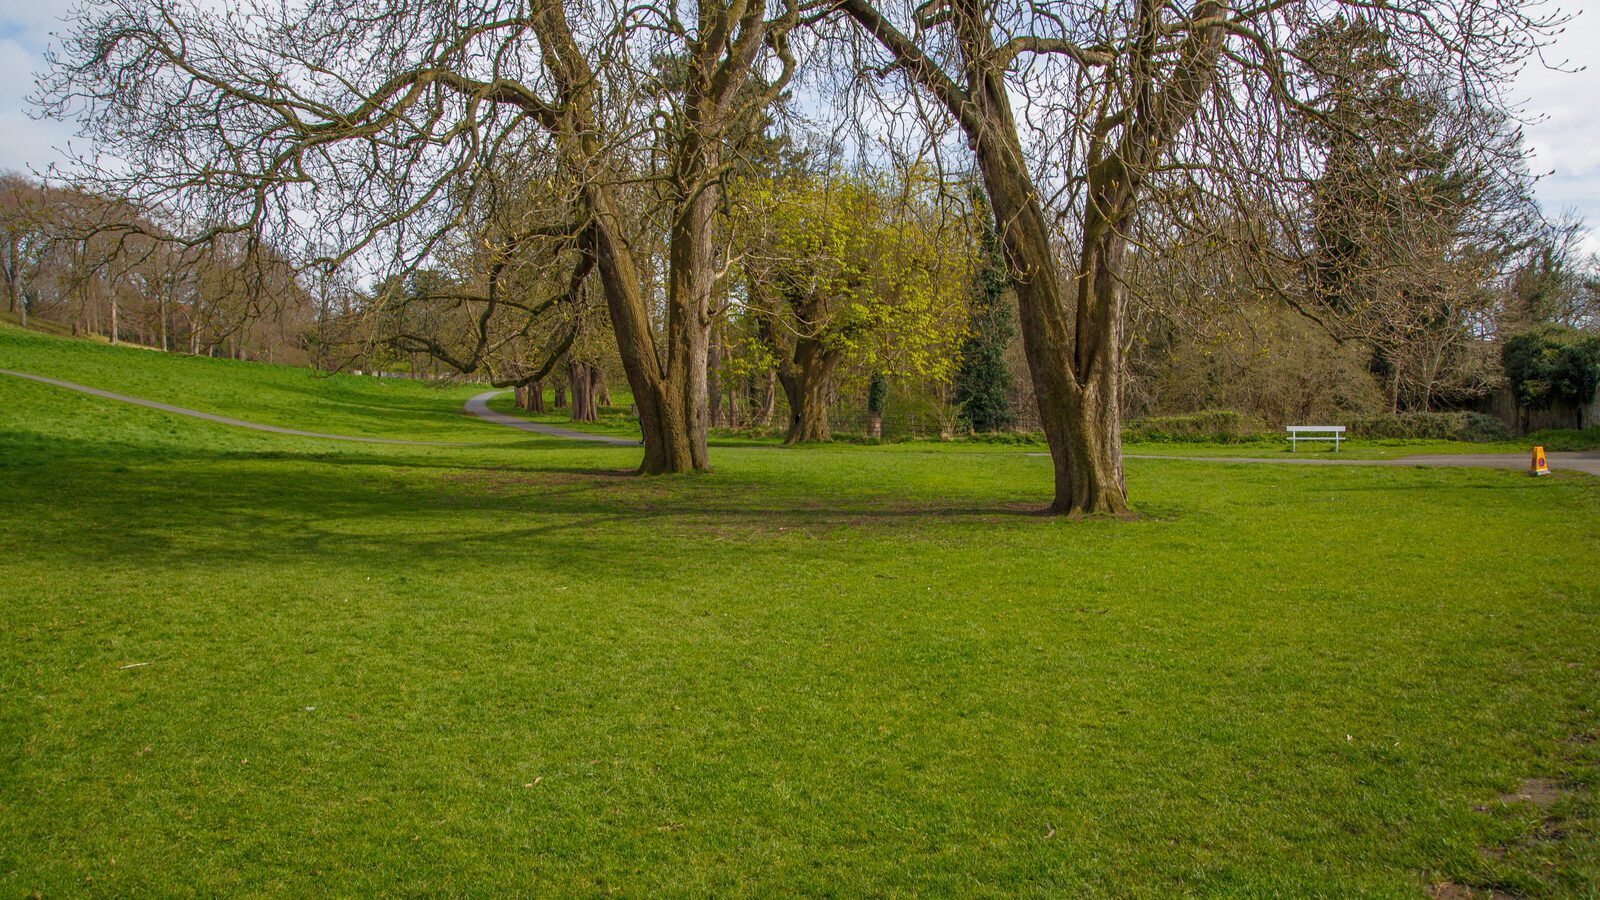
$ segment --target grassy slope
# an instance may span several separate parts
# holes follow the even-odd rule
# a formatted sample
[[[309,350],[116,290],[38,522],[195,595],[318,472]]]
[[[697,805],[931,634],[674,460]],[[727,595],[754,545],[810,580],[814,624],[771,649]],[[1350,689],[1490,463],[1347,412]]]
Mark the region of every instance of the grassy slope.
[[[460,414],[465,399],[485,389],[475,384],[435,383],[345,375],[326,375],[301,368],[169,354],[47,336],[0,324],[0,368],[57,378],[138,397],[267,424],[331,433],[429,440],[500,440],[503,431]]]
[[[1416,893],[1440,879],[1535,893],[1584,893],[1600,876],[1594,775],[1600,754],[1600,479],[1467,470],[1262,468],[1131,460],[1127,474],[1142,521],[1069,523],[1028,515],[1046,488],[1049,461],[1004,447],[718,449],[715,476],[653,479],[624,477],[639,451],[525,439],[472,449],[362,446],[257,434],[0,378],[0,893],[314,892],[933,893]],[[374,401],[330,380],[107,348],[106,367],[127,390],[258,419],[353,429]],[[404,403],[374,428],[459,436],[458,395],[405,384]],[[0,343],[0,365],[91,381],[77,349],[32,345],[27,366]],[[1532,775],[1581,784],[1549,811],[1492,799]]]

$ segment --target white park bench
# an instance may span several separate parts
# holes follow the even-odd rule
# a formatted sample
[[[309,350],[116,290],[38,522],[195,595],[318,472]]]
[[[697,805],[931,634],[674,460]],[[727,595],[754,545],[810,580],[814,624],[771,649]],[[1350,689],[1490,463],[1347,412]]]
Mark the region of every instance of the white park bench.
[[[1346,430],[1346,426],[1316,425],[1297,425],[1285,427],[1291,442],[1291,452],[1295,452],[1298,441],[1333,441],[1335,445],[1334,449],[1336,453],[1341,440]]]

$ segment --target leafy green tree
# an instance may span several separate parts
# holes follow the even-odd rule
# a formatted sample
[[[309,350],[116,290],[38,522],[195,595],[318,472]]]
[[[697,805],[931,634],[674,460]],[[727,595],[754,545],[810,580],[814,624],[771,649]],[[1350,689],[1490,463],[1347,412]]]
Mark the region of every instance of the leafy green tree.
[[[967,319],[964,285],[970,276],[970,247],[965,227],[941,209],[938,185],[913,172],[906,181],[875,174],[804,176],[755,180],[744,187],[739,229],[743,234],[747,310],[774,365],[791,410],[786,443],[832,440],[828,406],[840,368],[848,364],[870,372],[942,380],[950,379],[955,347]]]

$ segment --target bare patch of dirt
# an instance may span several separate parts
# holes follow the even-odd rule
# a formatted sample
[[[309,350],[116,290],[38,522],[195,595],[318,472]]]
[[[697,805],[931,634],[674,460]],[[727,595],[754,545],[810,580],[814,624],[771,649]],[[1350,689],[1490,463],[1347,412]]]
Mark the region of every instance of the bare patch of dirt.
[[[1544,815],[1534,832],[1500,845],[1478,848],[1479,855],[1484,859],[1502,863],[1529,853],[1540,854],[1539,848],[1558,844],[1568,837],[1567,821],[1558,816]],[[1495,797],[1495,801],[1503,805],[1529,806],[1546,813],[1559,802],[1573,792],[1573,788],[1556,780],[1544,778],[1529,778],[1522,781],[1515,790]],[[1436,886],[1431,896],[1449,898],[1462,897],[1506,897],[1515,896],[1496,891],[1472,893],[1469,889],[1447,882]],[[1476,806],[1479,812],[1489,812],[1490,806]],[[1438,893],[1440,887],[1459,893]]]
[[[1482,900],[1486,898],[1490,900],[1516,900],[1516,895],[1492,889],[1475,890],[1452,882],[1442,882],[1432,885],[1428,890],[1428,896],[1434,900]]]
[[[1549,808],[1565,796],[1567,792],[1559,782],[1550,779],[1531,778],[1523,780],[1515,791],[1500,795],[1496,798],[1499,802],[1507,804],[1518,803],[1530,803],[1540,808]]]

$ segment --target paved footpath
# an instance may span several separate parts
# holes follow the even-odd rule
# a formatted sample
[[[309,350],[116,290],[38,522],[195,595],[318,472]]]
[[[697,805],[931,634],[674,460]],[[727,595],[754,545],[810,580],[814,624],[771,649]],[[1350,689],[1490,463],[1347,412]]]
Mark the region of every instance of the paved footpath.
[[[103,398],[232,426],[267,432],[294,436],[367,443],[422,446],[471,446],[455,442],[438,442],[329,434],[287,428],[251,422],[102,390],[66,381],[16,371],[0,370],[0,374],[47,384]]]
[[[1219,463],[1249,463],[1303,465],[1468,467],[1525,470],[1529,468],[1530,454],[1425,454],[1389,459],[1365,459],[1216,457],[1128,454],[1124,458],[1136,459],[1186,460]],[[1572,470],[1600,476],[1600,451],[1547,453],[1547,465],[1553,470]]]
[[[529,432],[552,437],[622,446],[640,446],[642,442],[638,440],[590,433],[554,426],[531,422],[517,417],[496,412],[488,408],[488,400],[507,391],[493,390],[476,395],[467,401],[464,408],[469,413],[483,420]]]
[[[1368,459],[1217,457],[1129,454],[1125,458],[1227,463],[1310,465],[1471,467],[1522,470],[1528,467],[1529,457],[1523,454],[1429,454],[1379,460]],[[51,385],[103,398],[232,426],[285,435],[367,443],[419,446],[474,446],[463,442],[422,441],[328,434],[255,423],[98,389],[70,382],[27,373],[0,369],[0,374]],[[494,390],[477,395],[465,402],[465,411],[485,421],[551,437],[621,446],[639,446],[641,441],[607,435],[600,435],[532,422],[493,411],[487,405],[489,400],[506,391]],[[1547,453],[1547,461],[1552,470],[1572,470],[1600,476],[1600,451]],[[1043,452],[1031,456],[1049,456]]]

